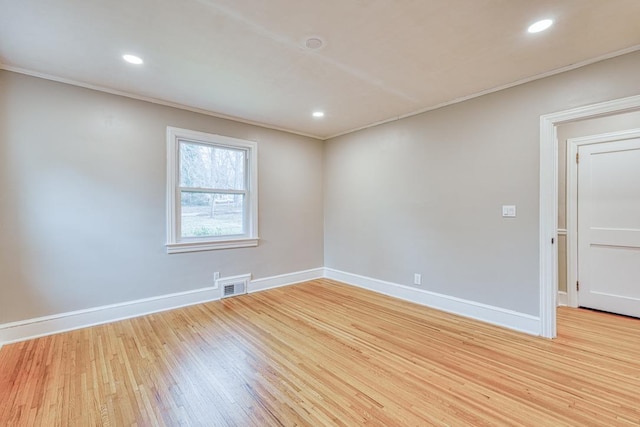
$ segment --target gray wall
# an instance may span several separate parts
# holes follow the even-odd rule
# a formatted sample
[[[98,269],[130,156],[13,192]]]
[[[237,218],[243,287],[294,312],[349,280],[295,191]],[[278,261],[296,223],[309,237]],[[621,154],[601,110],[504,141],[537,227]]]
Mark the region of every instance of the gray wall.
[[[538,315],[538,243],[539,115],[640,93],[640,53],[634,53],[423,114],[350,134],[323,143],[312,139],[7,72],[0,70],[0,323],[211,286],[214,270],[225,276],[252,272],[255,279],[324,266],[393,282],[411,285],[414,272],[423,274],[423,289]],[[170,255],[165,253],[165,128],[169,125],[259,141],[260,247]],[[501,204],[517,204],[518,218],[501,219]]]
[[[325,267],[412,286],[414,272],[423,274],[423,289],[534,315],[539,314],[539,115],[618,98],[640,94],[640,53],[636,52],[440,109],[329,140],[325,146]],[[517,204],[518,218],[502,219],[502,204]]]
[[[322,173],[322,142],[312,139],[17,74],[0,70],[0,324],[30,318],[211,286],[213,271],[219,271],[224,276],[249,273],[258,278],[321,267],[323,262]],[[260,246],[250,248],[167,255],[165,249],[166,125],[214,133],[257,141],[259,149]]]

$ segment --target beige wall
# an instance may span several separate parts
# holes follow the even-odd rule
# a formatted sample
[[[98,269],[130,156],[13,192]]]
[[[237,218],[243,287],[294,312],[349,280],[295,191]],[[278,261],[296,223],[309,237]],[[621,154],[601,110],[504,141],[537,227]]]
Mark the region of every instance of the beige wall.
[[[211,286],[213,271],[219,271],[224,276],[247,273],[259,278],[320,267],[323,263],[322,175],[322,142],[312,139],[17,74],[0,70],[0,324],[30,318]],[[260,247],[167,255],[165,249],[166,125],[258,141],[259,150]]]
[[[630,112],[603,117],[563,124],[557,127],[558,149],[558,230],[566,230],[567,226],[566,220],[567,194],[567,139],[599,134],[630,129],[640,129],[640,112]],[[561,233],[558,237],[558,290],[567,291],[567,237]]]
[[[534,315],[539,313],[539,123],[540,115],[627,96],[640,94],[640,53],[633,53],[440,109],[329,140],[325,147],[325,266],[339,270],[412,286],[414,272],[423,274],[423,289]],[[517,204],[518,216],[514,219],[502,219],[502,204]]]

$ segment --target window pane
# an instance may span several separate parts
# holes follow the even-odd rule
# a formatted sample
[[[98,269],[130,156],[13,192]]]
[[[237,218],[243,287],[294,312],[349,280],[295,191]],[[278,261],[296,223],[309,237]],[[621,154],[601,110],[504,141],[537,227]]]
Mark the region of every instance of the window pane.
[[[215,237],[244,234],[244,195],[202,193],[192,192],[181,192],[181,209],[182,213],[181,234],[182,238],[203,237]]]
[[[180,186],[186,187],[241,190],[245,190],[245,162],[246,150],[235,149],[192,143],[180,140]]]

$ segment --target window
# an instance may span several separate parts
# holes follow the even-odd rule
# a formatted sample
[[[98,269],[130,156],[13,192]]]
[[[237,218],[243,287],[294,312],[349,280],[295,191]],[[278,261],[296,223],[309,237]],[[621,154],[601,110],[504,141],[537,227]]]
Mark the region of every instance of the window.
[[[167,252],[173,253],[254,246],[258,245],[257,213],[257,144],[253,142],[227,137],[171,127],[167,127],[167,225],[168,233]]]

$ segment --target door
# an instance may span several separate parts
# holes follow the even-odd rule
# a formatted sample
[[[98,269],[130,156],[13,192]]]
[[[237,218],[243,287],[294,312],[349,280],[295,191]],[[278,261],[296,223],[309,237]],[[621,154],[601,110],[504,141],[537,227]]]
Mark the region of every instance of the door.
[[[640,317],[640,137],[578,146],[577,203],[578,227],[578,276],[579,286],[578,301],[581,306],[632,316]]]

